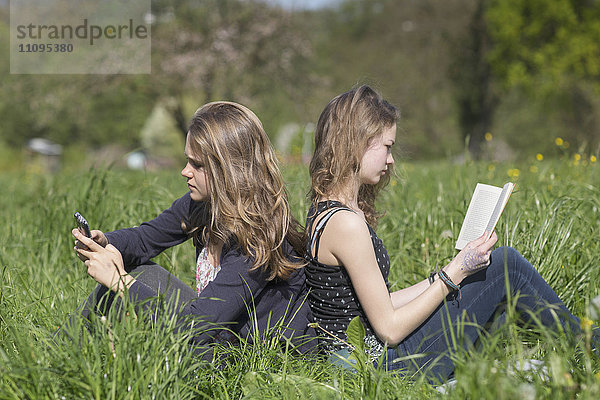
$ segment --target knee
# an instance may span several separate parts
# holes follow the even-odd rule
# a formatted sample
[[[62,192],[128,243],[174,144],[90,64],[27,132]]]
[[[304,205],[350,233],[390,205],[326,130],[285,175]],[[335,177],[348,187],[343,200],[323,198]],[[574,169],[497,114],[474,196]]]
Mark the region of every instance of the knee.
[[[521,273],[528,269],[533,268],[529,262],[515,249],[511,247],[505,246],[494,250],[491,256],[491,266],[493,265],[504,273],[505,270],[509,275],[513,275],[516,273]]]
[[[515,249],[507,246],[503,246],[496,249],[492,253],[492,258],[499,258],[502,262],[508,264],[515,263],[515,260],[523,256]],[[497,261],[499,260],[494,260]]]
[[[504,246],[496,249],[492,253],[490,257],[490,265],[487,269],[496,270],[500,274],[504,274],[504,271],[509,271],[513,268],[515,264],[515,260],[520,254],[513,248]]]

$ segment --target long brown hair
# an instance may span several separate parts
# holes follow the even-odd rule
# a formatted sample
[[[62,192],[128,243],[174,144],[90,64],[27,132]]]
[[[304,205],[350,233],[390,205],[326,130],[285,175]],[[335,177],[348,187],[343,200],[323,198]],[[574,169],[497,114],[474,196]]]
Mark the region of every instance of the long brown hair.
[[[310,197],[314,205],[319,198],[326,198],[340,190],[352,180],[357,178],[359,173],[361,160],[371,140],[382,134],[384,130],[393,126],[400,117],[399,111],[393,106],[382,98],[380,94],[368,86],[364,85],[339,95],[331,100],[320,115],[315,132],[315,150],[310,165],[310,172],[312,183]],[[389,181],[389,174],[385,174],[376,185],[360,185],[358,196],[358,205],[365,215],[367,222],[375,228],[380,215],[375,208],[375,199],[378,193]]]
[[[300,258],[289,260],[283,245],[286,239],[299,254],[303,251],[304,237],[301,227],[291,213],[283,180],[274,151],[258,117],[246,107],[237,103],[220,101],[206,104],[198,109],[192,118],[189,130],[189,143],[194,156],[203,162],[207,174],[210,197],[209,205],[197,208],[191,219],[195,244],[220,241],[224,243],[235,241],[245,255],[254,259],[251,270],[262,268],[269,272],[269,279],[278,278],[287,279],[295,269],[305,264]]]

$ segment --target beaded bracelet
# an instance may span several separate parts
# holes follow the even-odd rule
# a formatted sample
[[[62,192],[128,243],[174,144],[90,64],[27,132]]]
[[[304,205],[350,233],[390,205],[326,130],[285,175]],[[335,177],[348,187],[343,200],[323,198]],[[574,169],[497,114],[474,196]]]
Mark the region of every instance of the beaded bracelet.
[[[458,291],[459,295],[459,301],[461,298],[461,292],[460,287],[452,282],[452,281],[445,272],[446,271],[440,270],[438,273],[438,275],[443,282],[450,288],[455,291]]]

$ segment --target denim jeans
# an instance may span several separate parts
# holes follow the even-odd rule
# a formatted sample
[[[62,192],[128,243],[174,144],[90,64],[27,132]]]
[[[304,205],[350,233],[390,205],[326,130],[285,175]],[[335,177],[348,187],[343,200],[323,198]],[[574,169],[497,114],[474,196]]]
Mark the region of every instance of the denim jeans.
[[[177,298],[178,302],[175,306],[179,308],[197,298],[197,294],[195,290],[190,287],[166,270],[157,264],[151,262],[145,265],[126,267],[127,272],[148,286],[156,289],[157,293],[163,294],[166,298],[173,299]],[[121,299],[103,285],[98,284],[91,294],[77,309],[69,318],[65,325],[58,330],[54,335],[61,335],[66,330],[82,321],[87,326],[92,314],[99,315],[105,315],[113,308],[120,311],[121,305]]]
[[[507,285],[506,272],[511,295],[517,295],[517,311],[533,311],[545,326],[556,326],[556,315],[566,332],[580,332],[580,320],[572,315],[552,289],[526,259],[514,249],[509,247],[501,247],[492,252],[490,266],[465,279],[461,285],[462,298],[458,300],[452,293],[424,323],[407,337],[395,348],[388,349],[383,358],[384,368],[390,370],[422,368],[432,381],[445,381],[452,373],[454,369],[449,353],[453,347],[449,326],[451,320],[453,334],[460,346],[467,347],[475,343],[484,325],[497,317],[503,318],[501,309],[507,298]],[[415,354],[424,355],[412,362],[395,360],[399,357],[403,357]],[[460,321],[470,322],[466,324],[456,324]],[[522,313],[523,317],[527,318],[527,313]]]

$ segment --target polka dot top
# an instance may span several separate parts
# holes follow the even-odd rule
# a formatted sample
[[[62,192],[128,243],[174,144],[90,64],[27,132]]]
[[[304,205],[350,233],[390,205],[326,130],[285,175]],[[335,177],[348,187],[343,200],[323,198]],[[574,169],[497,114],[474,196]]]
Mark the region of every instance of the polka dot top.
[[[316,212],[313,205],[309,210],[306,223],[306,228],[309,235],[306,251],[307,266],[305,267],[306,281],[309,288],[309,301],[315,322],[330,334],[317,330],[321,336],[321,341],[327,349],[334,350],[344,347],[343,342],[336,340],[333,336],[346,341],[346,330],[350,322],[354,317],[359,316],[365,328],[367,336],[364,341],[371,347],[375,346],[383,349],[383,345],[376,337],[359,302],[348,274],[344,267],[340,265],[327,265],[317,261],[320,238],[326,224],[335,213],[343,210],[355,212],[336,201],[324,201],[318,203]],[[374,230],[367,224],[380,271],[389,289],[388,277],[390,269],[390,260],[382,241],[377,236]],[[323,218],[317,218],[323,213]],[[313,230],[315,219],[317,223]]]

